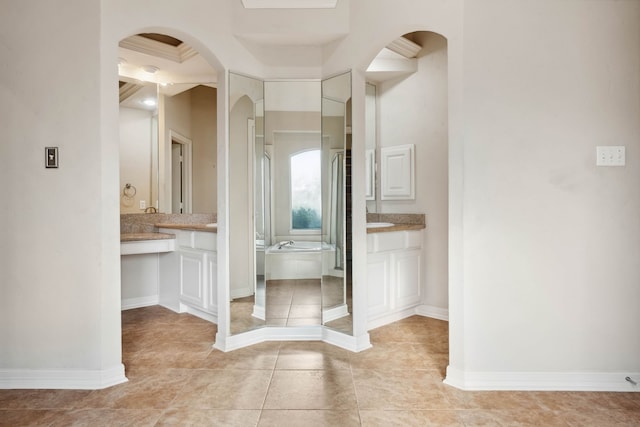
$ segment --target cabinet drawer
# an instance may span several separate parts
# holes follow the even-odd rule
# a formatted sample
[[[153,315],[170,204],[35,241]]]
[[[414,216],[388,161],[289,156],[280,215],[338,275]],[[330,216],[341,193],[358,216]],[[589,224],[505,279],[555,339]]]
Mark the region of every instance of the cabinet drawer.
[[[214,251],[216,250],[216,246],[217,234],[212,233],[208,232],[194,232],[193,248]]]

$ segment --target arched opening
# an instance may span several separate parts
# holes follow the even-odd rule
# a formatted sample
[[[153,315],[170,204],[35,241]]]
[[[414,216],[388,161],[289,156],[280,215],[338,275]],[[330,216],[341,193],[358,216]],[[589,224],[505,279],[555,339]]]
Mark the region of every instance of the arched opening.
[[[180,342],[185,351],[205,354],[213,343],[217,329],[217,267],[216,236],[218,187],[217,161],[218,129],[218,73],[203,56],[184,41],[164,33],[141,33],[120,40],[118,50],[120,161],[121,294],[123,357],[126,368],[142,366],[152,355],[162,351],[139,325],[141,316],[153,323],[160,323],[167,334],[165,344]],[[182,325],[175,321],[177,313],[185,312],[200,318],[190,325]],[[193,224],[203,228],[181,229],[186,224]],[[164,239],[156,240],[158,235],[167,235]],[[193,330],[186,334],[185,326]],[[194,327],[203,333],[194,333]]]
[[[439,371],[444,373],[448,358],[448,325],[442,320],[448,320],[449,162],[449,143],[448,41],[443,35],[428,31],[415,31],[404,35],[386,45],[370,64],[366,73],[366,127],[365,144],[367,159],[367,221],[381,223],[407,221],[421,221],[416,215],[425,215],[426,225],[420,236],[420,259],[408,263],[413,249],[409,248],[391,255],[389,259],[368,249],[368,277],[376,277],[376,262],[395,263],[395,280],[389,280],[391,289],[385,289],[385,281],[380,281],[380,287],[369,286],[368,292],[386,292],[404,295],[387,304],[379,295],[368,295],[369,301],[380,302],[376,307],[369,306],[369,330],[415,314],[439,320],[425,322],[425,339],[430,341],[430,349],[440,364]],[[406,172],[408,178],[404,179],[399,172]],[[379,239],[384,239],[384,233],[378,233]]]

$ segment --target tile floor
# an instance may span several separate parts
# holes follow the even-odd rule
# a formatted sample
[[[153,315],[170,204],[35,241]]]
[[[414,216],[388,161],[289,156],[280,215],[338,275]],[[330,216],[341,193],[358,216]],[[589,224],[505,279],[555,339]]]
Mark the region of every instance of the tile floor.
[[[123,355],[129,382],[103,390],[0,390],[0,426],[40,425],[45,426],[162,426],[166,425],[215,426],[602,426],[640,426],[640,393],[498,392],[463,392],[441,383],[447,363],[447,322],[414,316],[370,332],[374,348],[356,354],[319,342],[297,342],[265,343],[227,353],[210,348],[216,326],[186,314],[176,314],[160,306],[123,311]]]

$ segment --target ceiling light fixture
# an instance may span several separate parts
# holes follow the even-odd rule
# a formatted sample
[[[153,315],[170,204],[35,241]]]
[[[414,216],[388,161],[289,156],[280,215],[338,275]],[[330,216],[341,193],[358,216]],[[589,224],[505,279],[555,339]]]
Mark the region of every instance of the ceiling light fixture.
[[[147,98],[142,101],[143,104],[150,107],[155,106],[156,106],[156,100],[152,98]]]
[[[146,65],[142,67],[144,71],[150,74],[155,74],[159,69],[158,67],[151,65]]]

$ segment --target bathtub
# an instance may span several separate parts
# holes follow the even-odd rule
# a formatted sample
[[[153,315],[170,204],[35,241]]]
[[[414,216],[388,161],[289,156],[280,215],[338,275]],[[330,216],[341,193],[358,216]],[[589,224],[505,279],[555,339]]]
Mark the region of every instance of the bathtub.
[[[268,247],[265,252],[265,280],[298,279],[306,279],[319,278],[324,274],[333,269],[335,262],[335,247],[330,244],[322,242],[302,241],[295,240],[293,245],[285,245],[281,246],[278,244]]]

